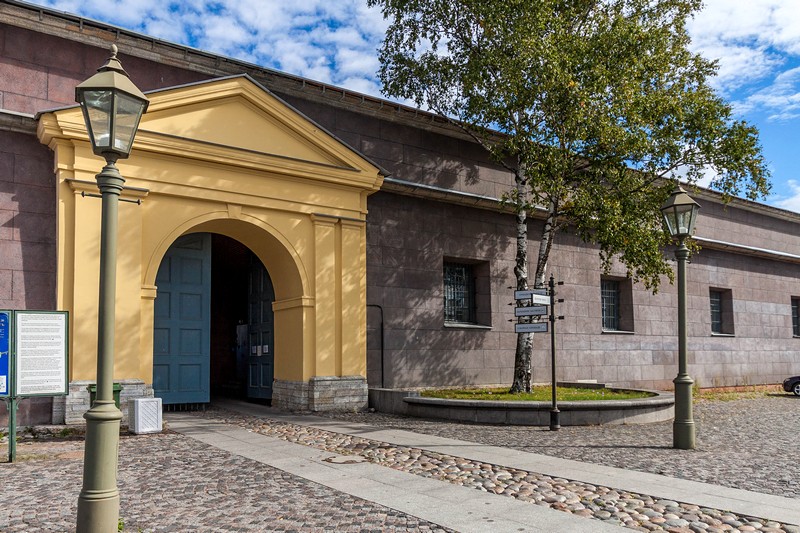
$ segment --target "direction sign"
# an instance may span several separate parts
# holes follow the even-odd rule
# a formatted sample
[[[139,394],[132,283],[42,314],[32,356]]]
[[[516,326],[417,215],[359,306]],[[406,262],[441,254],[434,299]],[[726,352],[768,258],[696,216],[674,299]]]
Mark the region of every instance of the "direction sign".
[[[546,305],[550,305],[551,301],[550,296],[533,294],[529,298],[532,304]]]
[[[547,306],[543,305],[538,306],[520,307],[515,307],[515,316],[519,317],[524,316],[542,316],[548,314]]]
[[[547,289],[533,289],[529,290],[517,290],[514,294],[514,298],[518,300],[525,299],[531,299],[532,296],[547,296]],[[548,300],[549,303],[549,297]]]
[[[515,333],[542,333],[548,331],[548,322],[539,322],[537,323],[515,324]]]

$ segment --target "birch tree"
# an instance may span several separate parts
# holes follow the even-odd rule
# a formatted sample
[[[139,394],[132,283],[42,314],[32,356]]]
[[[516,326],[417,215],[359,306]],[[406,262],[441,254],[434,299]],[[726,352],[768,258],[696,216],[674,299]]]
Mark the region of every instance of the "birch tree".
[[[672,280],[672,271],[661,250],[669,241],[662,229],[659,208],[678,179],[693,184],[705,176],[712,176],[710,186],[728,197],[762,198],[769,190],[769,174],[761,150],[756,127],[734,118],[732,109],[709,84],[717,69],[716,63],[691,51],[686,22],[702,6],[699,0],[367,0],[370,6],[379,6],[390,25],[380,49],[380,76],[386,96],[413,101],[420,107],[442,115],[471,136],[513,175],[514,183],[503,199],[516,213],[516,284],[518,290],[544,286],[549,256],[558,233],[567,229],[597,247],[606,273],[615,259],[625,266],[631,279],[656,292],[663,275]],[[513,391],[531,390],[531,335],[518,334]],[[532,274],[528,272],[528,221],[535,207],[545,212]]]

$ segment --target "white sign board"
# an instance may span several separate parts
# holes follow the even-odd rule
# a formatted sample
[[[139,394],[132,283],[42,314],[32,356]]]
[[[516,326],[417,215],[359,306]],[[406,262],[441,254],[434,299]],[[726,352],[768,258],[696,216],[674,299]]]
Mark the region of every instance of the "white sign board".
[[[515,324],[515,333],[542,333],[548,331],[548,322],[539,322],[537,323]]]
[[[14,330],[16,354],[15,365],[15,392],[17,396],[45,396],[67,394],[67,314],[62,312],[18,311],[14,314],[16,321]]]
[[[525,299],[529,299],[533,296],[547,296],[547,289],[533,289],[529,290],[517,290],[514,294],[514,298],[518,300]]]
[[[534,294],[530,296],[530,300],[532,304],[545,305],[550,305],[551,301],[550,296]]]

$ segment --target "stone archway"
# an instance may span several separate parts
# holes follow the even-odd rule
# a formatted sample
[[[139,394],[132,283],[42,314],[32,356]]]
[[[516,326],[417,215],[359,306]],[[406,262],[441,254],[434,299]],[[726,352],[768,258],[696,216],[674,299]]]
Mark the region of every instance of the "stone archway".
[[[228,236],[249,247],[267,267],[275,282],[276,344],[284,355],[276,364],[274,400],[277,405],[316,410],[366,406],[366,198],[382,184],[380,170],[245,76],[217,80],[150,93],[151,105],[142,122],[131,157],[118,165],[127,182],[122,198],[141,201],[120,206],[115,379],[148,382],[152,377],[153,307],[157,268],[170,245],[183,234],[208,231]],[[96,344],[99,201],[81,193],[97,191],[92,177],[103,165],[91,152],[79,108],[69,108],[40,116],[39,137],[55,151],[59,199],[58,306],[72,312],[71,381],[79,385],[93,379]]]

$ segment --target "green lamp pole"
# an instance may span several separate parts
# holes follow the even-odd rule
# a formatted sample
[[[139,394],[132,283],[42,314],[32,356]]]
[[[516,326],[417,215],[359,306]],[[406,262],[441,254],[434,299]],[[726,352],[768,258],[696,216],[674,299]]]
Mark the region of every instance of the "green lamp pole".
[[[678,276],[678,376],[674,379],[675,397],[675,414],[673,426],[673,447],[679,449],[695,449],[695,427],[693,418],[692,395],[692,387],[694,383],[687,370],[687,344],[686,263],[690,253],[685,241],[693,232],[699,206],[679,185],[661,208],[665,224],[672,237],[678,239],[678,246],[675,251]]]
[[[107,164],[96,177],[101,196],[101,229],[98,322],[97,381],[96,398],[92,406],[84,415],[86,426],[83,484],[78,500],[77,521],[77,533],[106,533],[117,530],[120,498],[117,486],[117,471],[120,422],[122,414],[115,404],[113,393],[115,307],[118,201],[125,181],[116,166],[116,161],[128,157],[141,117],[150,102],[132,82],[116,57],[117,47],[112,44],[112,55],[96,74],[76,87],[76,100],[81,106],[94,153],[105,158]]]

